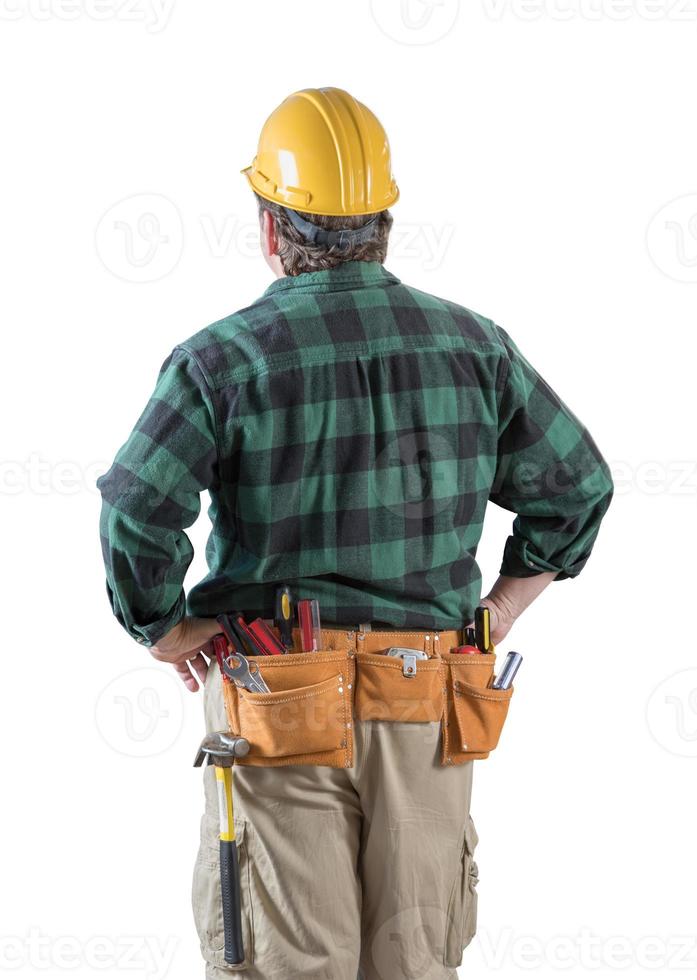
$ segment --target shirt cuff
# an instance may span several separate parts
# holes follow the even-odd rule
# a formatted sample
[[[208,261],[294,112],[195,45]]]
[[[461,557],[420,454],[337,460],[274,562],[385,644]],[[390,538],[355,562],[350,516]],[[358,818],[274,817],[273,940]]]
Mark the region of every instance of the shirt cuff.
[[[174,606],[163,618],[146,625],[132,624],[128,631],[138,643],[148,647],[153,646],[185,617],[185,598],[183,590]]]
[[[590,554],[585,554],[574,561],[561,565],[550,562],[536,555],[530,543],[525,539],[510,535],[506,542],[500,575],[517,578],[525,578],[534,576],[544,572],[556,572],[555,580],[561,580],[575,577],[581,572],[587,561]]]

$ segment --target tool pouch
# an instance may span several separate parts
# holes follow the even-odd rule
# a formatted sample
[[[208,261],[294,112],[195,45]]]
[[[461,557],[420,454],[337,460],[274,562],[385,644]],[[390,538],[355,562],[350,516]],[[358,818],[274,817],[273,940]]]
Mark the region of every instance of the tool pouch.
[[[507,714],[514,687],[500,691],[489,686],[494,678],[495,656],[490,654],[478,656],[465,654],[442,653],[442,663],[446,699],[442,729],[442,765],[460,764],[475,759],[484,759],[496,748]]]
[[[249,740],[250,754],[236,760],[236,764],[258,766],[315,765],[346,768],[352,764],[353,748],[352,707],[355,671],[355,652],[349,648],[269,657],[249,657],[249,661],[258,660],[271,693],[259,693],[239,688],[225,678],[223,682],[223,694],[230,729]]]
[[[421,723],[440,720],[443,714],[444,700],[443,683],[439,659],[416,660],[414,674],[406,673],[403,660],[381,654],[358,651],[357,656],[357,679],[355,708],[357,720]]]

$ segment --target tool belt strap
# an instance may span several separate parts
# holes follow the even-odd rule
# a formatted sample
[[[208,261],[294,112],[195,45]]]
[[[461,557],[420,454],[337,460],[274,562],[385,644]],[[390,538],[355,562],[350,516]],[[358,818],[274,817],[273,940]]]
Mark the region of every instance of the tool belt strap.
[[[332,624],[321,628],[323,650],[338,650],[350,648],[369,653],[385,652],[389,647],[400,646],[419,649],[426,653],[429,657],[449,652],[451,648],[459,646],[465,642],[464,629],[454,630],[432,630],[426,631],[373,629],[368,623],[357,626],[340,626]],[[271,628],[275,629],[273,620],[264,620]],[[292,634],[297,637],[298,631],[295,627]]]
[[[398,646],[422,650],[430,657],[443,653],[447,653],[464,642],[462,630],[429,631],[389,630],[374,630],[367,631],[351,628],[343,629],[337,628],[322,628],[323,648],[332,649],[355,648],[358,653],[381,653],[393,646]]]

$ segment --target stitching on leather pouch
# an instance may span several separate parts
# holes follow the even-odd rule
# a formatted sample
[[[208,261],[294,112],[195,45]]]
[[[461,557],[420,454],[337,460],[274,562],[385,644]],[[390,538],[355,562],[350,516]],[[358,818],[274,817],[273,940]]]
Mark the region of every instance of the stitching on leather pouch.
[[[348,682],[345,678],[342,685],[343,689],[343,692],[341,696],[342,700],[342,706],[343,728],[345,745],[344,748],[344,761],[347,762],[348,740],[348,730],[346,726],[346,708],[347,686]]]
[[[494,666],[494,660],[490,654],[482,654],[478,656],[470,654],[450,654],[441,654],[444,663],[451,665],[480,665],[484,664]]]
[[[305,700],[321,694],[330,689],[337,683],[337,678],[332,678],[325,682],[320,682],[318,686],[310,685],[314,688],[312,691],[292,697],[279,697],[285,692],[278,692],[278,694],[271,693],[273,699],[260,701],[255,699],[251,699],[245,694],[240,693],[240,700],[248,700],[248,703],[261,706],[303,700]]]
[[[393,631],[371,631],[370,636],[377,636],[381,638],[399,636],[417,636],[423,639],[425,636],[430,635],[425,631],[421,632],[415,631],[406,631],[397,630]]]
[[[448,665],[441,659],[439,665],[441,676],[441,680],[443,687],[444,712],[441,721],[441,729],[443,744],[443,749],[442,764],[446,765],[450,756],[449,747],[449,719],[450,707],[448,693]]]
[[[497,703],[505,703],[511,698],[499,697],[493,697],[484,693],[481,693],[473,689],[465,688],[458,682],[456,681],[454,685],[454,689],[458,695],[472,697]],[[514,688],[510,688],[511,693]]]
[[[368,664],[383,667],[387,669],[394,669],[402,671],[402,664],[400,659],[395,657],[388,657],[375,653],[371,653],[366,655],[361,655],[359,663],[362,665]],[[417,661],[417,676],[419,670],[433,672],[440,669],[440,665],[435,658],[430,658],[429,661]]]
[[[347,652],[347,678],[344,695],[345,699],[345,716],[346,746],[344,762],[347,769],[353,762],[353,736],[355,720],[353,710],[357,674],[356,665],[356,650],[352,648]],[[346,727],[350,718],[351,728]]]
[[[332,651],[323,651],[321,656],[318,658],[316,653],[309,654],[305,657],[290,662],[281,656],[273,657],[274,663],[269,665],[270,669],[282,668],[291,669],[295,666],[317,663],[327,663],[344,662],[347,658],[347,651]],[[265,657],[257,657],[256,662],[268,661],[271,658]],[[327,652],[332,653],[336,653],[336,656],[329,657],[325,656]],[[297,654],[289,654],[285,656],[300,656]]]

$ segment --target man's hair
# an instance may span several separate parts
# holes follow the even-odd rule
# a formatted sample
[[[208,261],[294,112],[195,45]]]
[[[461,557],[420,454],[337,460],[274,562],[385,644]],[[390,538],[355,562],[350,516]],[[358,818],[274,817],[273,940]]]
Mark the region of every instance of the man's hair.
[[[302,273],[332,269],[347,261],[376,261],[382,264],[386,258],[389,234],[393,221],[392,215],[387,209],[378,213],[373,237],[365,243],[352,245],[347,248],[336,245],[319,244],[307,241],[291,222],[282,206],[256,195],[260,215],[265,210],[270,213],[274,221],[278,243],[278,254],[285,273],[289,276],[295,276]],[[354,229],[361,227],[377,215],[371,214],[356,216],[324,216],[297,211],[301,217],[325,230]]]

